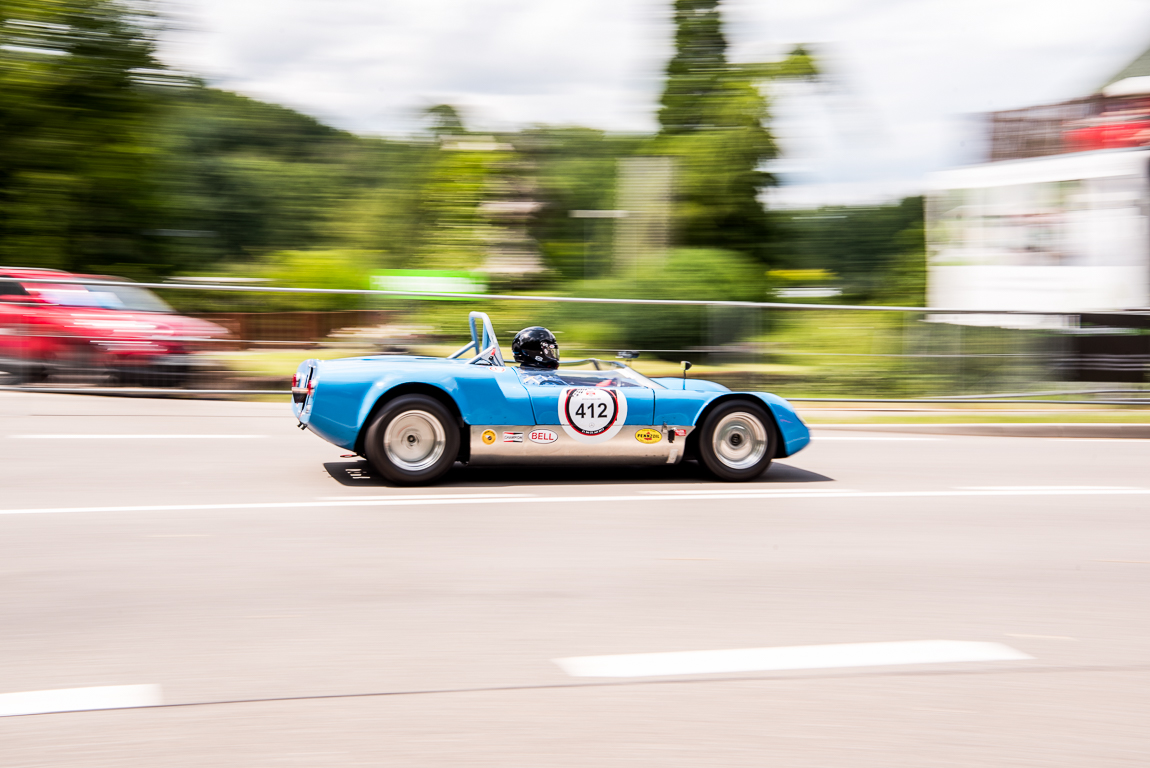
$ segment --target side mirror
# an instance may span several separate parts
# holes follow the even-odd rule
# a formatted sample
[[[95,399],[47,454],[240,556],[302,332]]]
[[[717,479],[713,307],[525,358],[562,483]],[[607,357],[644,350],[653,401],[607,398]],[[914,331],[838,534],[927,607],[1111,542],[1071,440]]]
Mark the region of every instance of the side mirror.
[[[683,371],[682,375],[683,381],[683,388],[685,391],[685,384],[687,371],[692,368],[692,363],[688,361],[681,361]]]

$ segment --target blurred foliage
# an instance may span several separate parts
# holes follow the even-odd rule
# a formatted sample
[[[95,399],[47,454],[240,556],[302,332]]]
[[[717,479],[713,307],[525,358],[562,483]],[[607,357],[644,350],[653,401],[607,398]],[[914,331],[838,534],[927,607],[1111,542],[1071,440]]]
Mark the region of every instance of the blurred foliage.
[[[581,279],[610,270],[613,254],[614,219],[574,218],[571,211],[603,211],[616,209],[615,186],[618,161],[637,152],[643,140],[637,137],[615,136],[587,128],[547,128],[538,127],[523,131],[515,137],[516,147],[533,170],[536,184],[535,196],[541,204],[530,224],[531,235],[539,244],[547,264],[564,280]]]
[[[155,136],[163,157],[159,180],[166,203],[161,230],[175,267],[227,261],[243,261],[261,250],[318,246],[329,243],[329,215],[344,191],[355,192],[372,170],[361,141],[293,111],[199,86],[162,96],[165,118]],[[354,162],[362,160],[364,167],[356,171]]]
[[[508,151],[467,149],[465,142],[452,142],[453,148],[437,153],[428,170],[421,190],[419,215],[423,231],[422,246],[416,256],[420,268],[448,270],[464,265],[478,265],[483,263],[487,244],[492,238],[491,225],[484,215],[481,207],[495,178],[500,172],[500,166],[509,162]]]
[[[335,250],[281,251],[264,253],[237,268],[214,270],[210,277],[250,279],[256,287],[340,289],[361,291],[370,288],[369,275],[372,270],[389,268],[393,265],[384,254],[347,249]],[[374,308],[376,301],[361,294],[270,293],[231,291],[196,291],[181,290],[164,292],[166,297],[177,310],[202,312],[221,311],[326,311]]]
[[[678,360],[679,351],[729,340],[737,336],[722,325],[743,326],[747,313],[740,310],[716,314],[715,309],[702,306],[598,304],[594,303],[535,303],[492,301],[460,306],[454,303],[422,302],[413,310],[411,322],[436,329],[436,333],[455,340],[465,327],[467,308],[489,312],[503,345],[509,348],[511,337],[519,328],[541,324],[558,331],[561,348],[573,344],[582,348],[668,350],[662,357]],[[672,249],[661,266],[628,277],[616,276],[580,281],[567,286],[572,295],[605,298],[765,301],[766,280],[757,262],[741,253],[711,249]]]
[[[779,311],[772,313],[770,332],[761,338],[767,347],[766,360],[786,366],[790,372],[777,374],[762,382],[765,387],[791,397],[926,397],[969,393],[1020,392],[1050,387],[1054,382],[1049,366],[1050,356],[1059,354],[1060,338],[1050,330],[965,326],[929,321],[928,316],[912,313],[829,310]]]
[[[748,301],[764,301],[766,285],[761,269],[753,259],[734,251],[680,248],[671,250],[662,265],[633,276],[584,281],[578,295],[610,298]],[[620,305],[606,308],[601,305],[563,304],[557,308],[563,328],[571,327],[574,334],[582,328],[588,345],[608,344],[621,348],[667,350],[668,359],[676,358],[673,350],[709,345],[719,340],[715,336],[733,336],[714,324],[738,323],[743,312],[716,318],[714,309],[702,306],[662,305]]]
[[[73,268],[94,264],[119,263],[144,266],[163,263],[165,256],[156,238],[148,234],[161,205],[154,180],[157,155],[147,138],[155,128],[158,109],[148,90],[180,83],[167,75],[155,59],[151,22],[137,7],[109,0],[6,0],[0,6],[0,258],[7,262]]]
[[[729,63],[717,0],[675,0],[676,52],[669,65],[656,136],[617,135],[575,126],[540,126],[493,136],[477,136],[450,104],[426,110],[421,134],[402,139],[355,136],[292,110],[219,90],[165,69],[155,58],[155,39],[161,23],[144,0],[0,0],[0,262],[156,279],[178,275],[260,278],[275,286],[362,288],[373,269],[480,269],[500,250],[535,257],[534,269],[490,276],[495,290],[592,296],[767,301],[772,285],[799,282],[766,270],[823,270],[836,275],[852,300],[921,304],[924,278],[921,199],[871,209],[831,208],[808,212],[765,212],[758,196],[774,180],[760,168],[777,153],[762,83],[770,78],[818,76],[813,56],[800,47],[779,63]],[[761,323],[702,308],[630,307],[606,312],[601,305],[499,306],[509,322],[567,324],[580,343],[676,350],[747,339],[765,330]],[[615,265],[616,219],[573,216],[573,212],[614,211],[620,160],[655,155],[675,158],[674,248],[642,269],[621,275]],[[183,309],[357,309],[379,299],[171,291],[171,300]],[[418,303],[413,314],[456,324],[458,303]]]
[[[839,276],[845,298],[856,303],[877,303],[924,306],[926,279],[923,198],[909,197],[894,205],[859,207],[826,207],[815,210],[781,212],[777,214],[785,231],[786,255],[782,260],[792,269],[820,269],[834,272]]]

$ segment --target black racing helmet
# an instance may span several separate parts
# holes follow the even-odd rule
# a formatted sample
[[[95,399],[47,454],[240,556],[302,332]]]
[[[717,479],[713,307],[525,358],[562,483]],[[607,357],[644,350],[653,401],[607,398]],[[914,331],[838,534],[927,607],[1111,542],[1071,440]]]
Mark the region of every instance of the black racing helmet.
[[[559,364],[559,349],[554,335],[546,328],[539,326],[533,326],[522,330],[517,333],[512,344],[512,351],[514,358],[522,367],[549,369],[557,369]]]

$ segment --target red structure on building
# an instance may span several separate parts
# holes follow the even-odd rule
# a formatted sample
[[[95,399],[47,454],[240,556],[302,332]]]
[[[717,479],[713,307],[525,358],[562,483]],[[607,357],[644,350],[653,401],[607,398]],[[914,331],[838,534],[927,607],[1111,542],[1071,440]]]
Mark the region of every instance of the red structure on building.
[[[990,147],[988,161],[1012,160],[1103,149],[1150,147],[1150,50],[1147,50],[1090,96],[1057,104],[988,113]]]

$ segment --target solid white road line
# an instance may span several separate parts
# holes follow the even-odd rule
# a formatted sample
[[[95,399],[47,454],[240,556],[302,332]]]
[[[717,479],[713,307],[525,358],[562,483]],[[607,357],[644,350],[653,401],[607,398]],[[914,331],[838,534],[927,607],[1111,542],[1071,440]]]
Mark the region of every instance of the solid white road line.
[[[1000,643],[934,640],[930,641],[888,642],[659,653],[562,658],[554,660],[568,675],[578,677],[633,677],[833,668],[990,661],[1024,660],[1034,658]]]
[[[11,509],[0,509],[0,515],[70,513],[193,511],[409,506],[492,504],[512,505],[525,502],[532,503],[544,502],[549,506],[562,503],[633,502],[637,509],[650,509],[650,503],[656,499],[660,501],[812,499],[988,497],[1063,496],[1103,496],[1150,495],[1150,489],[1131,489],[980,490],[900,491],[830,491],[823,493],[812,493],[806,490],[767,492],[717,492],[709,494],[693,492],[673,493],[657,496],[633,494],[629,495],[547,496],[525,495],[516,498],[451,496],[401,497],[364,500],[193,504]]]
[[[1125,443],[1140,443],[1145,444],[1150,443],[1150,438],[1136,438],[1132,437],[1126,438],[1122,437],[1116,438],[1067,437],[1049,437],[1047,438],[1038,438],[1047,441],[1068,443],[1083,442],[1102,442]]]
[[[11,716],[80,711],[115,709],[155,706],[162,704],[162,694],[160,685],[129,685],[50,690],[0,694],[0,716]]]
[[[372,495],[354,496],[350,495],[323,497],[316,497],[320,501],[364,501],[397,500],[435,499],[445,500],[460,499],[511,499],[528,497],[535,498],[535,494],[517,493],[481,493],[465,494],[422,494],[400,495]]]
[[[1000,490],[1011,491],[1081,491],[1104,490],[1136,490],[1138,487],[1130,486],[971,486],[958,488],[964,490],[996,491]]]
[[[856,436],[826,435],[820,434],[817,430],[812,433],[812,442],[833,441],[941,441],[947,439],[940,437],[876,436]]]
[[[11,438],[20,439],[65,439],[69,440],[78,439],[259,439],[268,437],[264,435],[216,434],[25,434],[23,435],[10,435]]]
[[[833,487],[829,488],[797,488],[784,486],[776,488],[757,486],[753,488],[708,488],[697,490],[686,489],[678,490],[665,490],[641,491],[644,493],[654,495],[704,495],[712,497],[718,495],[744,495],[748,493],[775,494],[781,493],[794,494],[817,494],[855,492],[855,489]]]

